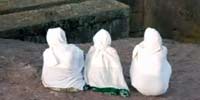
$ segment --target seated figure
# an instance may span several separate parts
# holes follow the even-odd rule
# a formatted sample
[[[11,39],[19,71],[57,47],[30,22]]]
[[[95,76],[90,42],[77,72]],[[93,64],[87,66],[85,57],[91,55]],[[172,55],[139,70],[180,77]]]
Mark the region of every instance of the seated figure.
[[[138,90],[138,91],[144,95],[151,96],[155,96],[163,94],[166,92],[169,86],[169,82],[172,71],[171,70],[171,66],[168,61],[167,58],[167,49],[166,47],[162,45],[162,39],[159,33],[159,32],[152,28],[147,28],[145,31],[144,36],[144,40],[135,47],[133,51],[132,57],[132,61],[130,70],[130,74],[132,86]]]
[[[41,79],[44,86],[57,91],[63,91],[76,92],[80,90],[83,90],[85,83],[84,81],[82,72],[84,64],[84,56],[83,51],[76,46],[72,44],[68,44],[66,38],[65,33],[62,29],[58,27],[59,28],[53,28],[48,30],[47,35],[46,37],[49,48],[46,49],[43,53],[43,66]]]
[[[120,95],[125,97],[129,96],[129,90],[124,78],[123,73],[122,67],[120,61],[120,59],[115,49],[111,47],[111,37],[109,33],[106,30],[102,29],[101,30],[97,32],[95,36],[93,38],[94,45],[90,47],[90,48],[86,57],[85,66],[84,76],[86,83],[89,87],[89,89],[94,90],[92,91],[100,92],[111,95]]]

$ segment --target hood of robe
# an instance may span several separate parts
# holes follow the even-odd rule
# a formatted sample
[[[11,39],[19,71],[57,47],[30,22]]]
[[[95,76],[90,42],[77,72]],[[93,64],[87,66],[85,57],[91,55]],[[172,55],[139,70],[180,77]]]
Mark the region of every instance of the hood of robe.
[[[152,28],[150,28],[150,27],[146,29],[144,35],[144,39],[143,44],[144,48],[151,52],[157,51],[161,49],[162,47],[162,39],[159,33],[156,29]]]
[[[62,28],[58,27],[56,28],[54,28],[48,29],[46,38],[47,40],[47,42],[50,48],[56,47],[64,45],[66,45],[67,41],[64,30]]]
[[[109,32],[104,29],[102,29],[98,31],[93,38],[94,46],[95,48],[100,49],[104,49],[109,46],[111,45],[111,37],[109,33]]]

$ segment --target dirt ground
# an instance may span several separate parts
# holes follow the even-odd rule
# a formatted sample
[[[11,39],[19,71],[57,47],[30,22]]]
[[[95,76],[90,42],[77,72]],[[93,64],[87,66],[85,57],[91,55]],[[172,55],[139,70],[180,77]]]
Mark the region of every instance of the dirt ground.
[[[172,77],[170,82],[170,86],[167,93],[161,96],[153,97],[144,96],[131,87],[130,82],[129,71],[129,67],[131,62],[131,58],[133,47],[143,39],[140,38],[130,38],[114,41],[112,46],[116,48],[120,56],[126,80],[128,84],[131,91],[131,96],[126,98],[118,96],[111,96],[103,94],[90,91],[75,93],[65,93],[55,92],[45,88],[42,85],[40,79],[42,64],[42,53],[48,45],[44,44],[37,44],[28,42],[24,42],[16,40],[0,39],[0,100],[122,100],[120,99],[129,100],[200,100],[200,44],[186,44],[180,43],[170,40],[164,40],[164,44],[168,47],[169,54],[168,55],[169,62],[171,63],[173,71]],[[78,46],[83,49],[86,54],[88,49],[91,44],[79,44]]]

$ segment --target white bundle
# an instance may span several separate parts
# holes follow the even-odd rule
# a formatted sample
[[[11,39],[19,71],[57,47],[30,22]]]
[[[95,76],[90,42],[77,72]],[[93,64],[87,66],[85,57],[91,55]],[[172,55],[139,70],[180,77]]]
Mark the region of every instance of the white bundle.
[[[132,62],[130,72],[131,80],[133,88],[134,87],[140,92],[144,95],[151,95],[153,96],[160,95],[166,92],[168,88],[169,84],[170,77],[172,72],[171,70],[171,66],[168,61],[167,58],[167,49],[166,47],[162,45],[162,39],[159,33],[159,32],[152,28],[147,28],[144,35],[144,41],[143,41],[134,48],[132,56]]]
[[[84,60],[83,51],[74,45],[72,44],[67,44],[65,33],[61,28],[51,28],[53,29],[49,29],[47,33],[47,42],[49,46],[50,47],[46,49],[43,54],[43,64],[42,77],[42,82],[45,87],[56,88],[73,88],[81,90],[83,90],[83,85],[84,87],[85,83],[83,79],[82,71],[84,64]]]
[[[93,38],[94,46],[91,47],[86,57],[85,68],[85,79],[86,83],[90,85],[90,86],[102,88],[108,88],[124,89],[128,90],[128,88],[124,78],[122,68],[119,57],[115,49],[110,46],[111,44],[111,37],[109,33],[106,30],[102,29],[101,30],[97,32],[95,36]]]

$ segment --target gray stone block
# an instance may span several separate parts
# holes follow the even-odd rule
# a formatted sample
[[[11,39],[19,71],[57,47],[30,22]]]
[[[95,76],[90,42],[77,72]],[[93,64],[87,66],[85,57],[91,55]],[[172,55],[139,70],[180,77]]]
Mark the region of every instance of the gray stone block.
[[[31,41],[40,42],[45,42],[45,38],[46,32],[49,28],[58,27],[62,27],[66,32],[67,37],[69,42],[87,42],[91,41],[92,37],[99,29],[104,28],[110,32],[113,39],[123,38],[124,37],[128,37],[129,29],[129,7],[126,5],[114,0],[88,0],[83,2],[77,3],[72,3],[56,6],[45,8],[32,10],[13,13],[0,15],[0,26],[1,24],[0,33],[0,37],[5,38],[11,38]]]
[[[16,12],[31,10],[36,9],[43,8],[47,8],[47,7],[59,5],[71,3],[77,3],[82,2],[87,0],[0,0],[0,15],[5,14]]]

